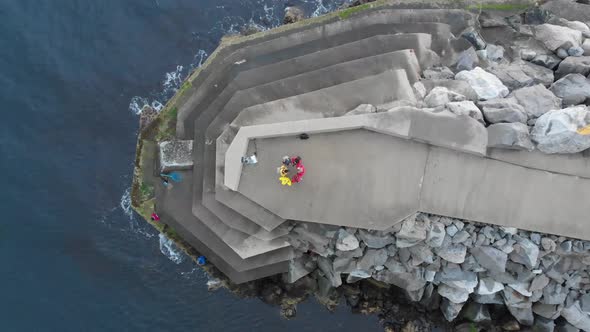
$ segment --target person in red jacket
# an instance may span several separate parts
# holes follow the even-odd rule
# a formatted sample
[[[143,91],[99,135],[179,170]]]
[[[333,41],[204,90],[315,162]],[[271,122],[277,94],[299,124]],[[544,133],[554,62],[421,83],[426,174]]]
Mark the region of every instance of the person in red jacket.
[[[305,173],[305,168],[302,162],[301,157],[298,156],[296,157],[291,158],[291,163],[296,166],[295,167],[297,171],[296,175],[293,176],[291,180],[293,183],[297,183],[301,181]]]

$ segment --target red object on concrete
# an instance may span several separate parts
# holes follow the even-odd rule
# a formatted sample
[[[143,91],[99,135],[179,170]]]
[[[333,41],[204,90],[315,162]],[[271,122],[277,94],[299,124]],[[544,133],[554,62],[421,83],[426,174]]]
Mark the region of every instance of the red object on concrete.
[[[296,161],[296,159],[299,159],[295,166],[297,170],[297,174],[296,175],[292,177],[291,181],[295,183],[297,183],[301,181],[305,173],[305,169],[304,165],[303,165],[300,157],[295,157],[291,159],[294,164]]]
[[[159,214],[153,213],[151,215],[151,219],[154,221],[159,221],[160,219],[161,218],[157,215]]]

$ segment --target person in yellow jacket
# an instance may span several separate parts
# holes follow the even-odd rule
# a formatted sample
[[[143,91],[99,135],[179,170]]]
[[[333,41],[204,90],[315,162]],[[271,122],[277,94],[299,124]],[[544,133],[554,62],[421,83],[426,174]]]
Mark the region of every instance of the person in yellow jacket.
[[[290,178],[285,176],[282,176],[278,179],[280,180],[282,185],[285,186],[285,185],[290,186],[292,185],[292,182]]]

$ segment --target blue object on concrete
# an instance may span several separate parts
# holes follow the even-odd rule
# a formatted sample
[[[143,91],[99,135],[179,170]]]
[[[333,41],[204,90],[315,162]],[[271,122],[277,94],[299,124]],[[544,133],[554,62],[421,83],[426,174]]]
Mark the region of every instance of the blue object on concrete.
[[[205,256],[199,256],[197,259],[197,264],[200,265],[204,265],[206,264],[206,260]]]
[[[182,175],[179,173],[176,172],[172,172],[168,174],[161,173],[160,176],[166,178],[170,179],[175,182],[178,182],[182,181]]]

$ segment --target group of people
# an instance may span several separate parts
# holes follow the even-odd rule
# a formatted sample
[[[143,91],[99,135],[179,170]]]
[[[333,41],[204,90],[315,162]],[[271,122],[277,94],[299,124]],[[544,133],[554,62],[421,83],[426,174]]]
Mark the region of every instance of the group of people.
[[[290,157],[286,156],[282,158],[282,165],[278,168],[278,172],[280,176],[279,179],[282,185],[290,186],[294,183],[299,183],[302,179],[305,173],[305,168],[302,162],[302,158],[298,156],[294,157]],[[289,167],[294,167],[296,171],[296,174],[289,178]]]

